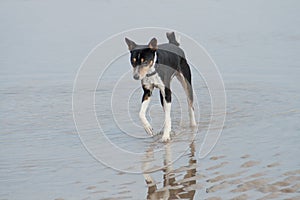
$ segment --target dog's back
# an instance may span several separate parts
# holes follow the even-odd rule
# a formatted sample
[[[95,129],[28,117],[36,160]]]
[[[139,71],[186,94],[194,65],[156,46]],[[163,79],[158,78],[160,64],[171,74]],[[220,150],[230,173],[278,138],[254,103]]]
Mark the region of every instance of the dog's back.
[[[163,50],[168,52],[173,53],[182,58],[185,58],[184,51],[178,46],[180,45],[178,41],[176,40],[175,33],[173,32],[167,32],[166,35],[168,39],[169,43],[162,44],[158,45],[158,49]]]
[[[166,66],[170,69],[179,72],[185,71],[185,65],[181,64],[186,62],[186,60],[184,52],[179,46],[180,45],[178,41],[176,40],[174,32],[172,32],[166,34],[169,41],[169,43],[166,43],[158,45],[158,48],[156,52],[157,54],[157,64]],[[168,72],[171,73],[173,72]]]

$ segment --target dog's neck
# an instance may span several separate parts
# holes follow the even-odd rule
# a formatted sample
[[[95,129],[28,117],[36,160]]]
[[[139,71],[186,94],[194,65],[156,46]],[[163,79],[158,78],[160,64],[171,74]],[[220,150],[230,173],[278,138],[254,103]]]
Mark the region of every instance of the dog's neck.
[[[157,59],[156,53],[155,51],[154,56],[153,63],[149,70],[148,71],[146,75],[146,77],[150,77],[156,74],[155,67],[155,66]]]

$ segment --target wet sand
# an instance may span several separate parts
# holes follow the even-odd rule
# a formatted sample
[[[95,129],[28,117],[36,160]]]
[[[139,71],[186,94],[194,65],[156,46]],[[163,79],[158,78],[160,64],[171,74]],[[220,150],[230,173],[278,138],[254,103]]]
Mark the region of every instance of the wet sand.
[[[209,200],[230,199],[300,199],[300,168],[299,151],[300,88],[299,75],[300,29],[297,25],[300,4],[296,1],[292,2],[272,1],[250,1],[246,4],[238,1],[203,1],[194,5],[176,2],[171,5],[167,2],[157,2],[156,15],[131,22],[137,15],[144,16],[144,12],[131,13],[126,10],[135,6],[145,8],[143,3],[108,1],[101,2],[93,1],[71,3],[66,1],[45,4],[31,1],[4,1],[0,3],[0,20],[2,27],[0,34],[2,38],[0,60],[1,65],[0,82],[0,121],[1,125],[0,144],[0,199],[49,199],[53,200],[82,199],[120,200],[125,199],[205,199]],[[225,83],[227,98],[226,122],[221,136],[216,146],[208,156],[202,159],[198,158],[199,150],[210,122],[210,95],[203,80],[193,67],[193,81],[200,111],[197,136],[192,143],[190,139],[194,132],[188,126],[187,114],[182,123],[180,122],[181,112],[178,107],[186,102],[178,84],[174,82],[174,91],[178,91],[178,99],[174,101],[172,114],[173,128],[172,141],[166,145],[159,141],[159,135],[153,138],[143,138],[145,133],[139,131],[124,119],[133,133],[139,135],[143,139],[137,139],[124,135],[111,121],[109,103],[100,100],[110,97],[109,92],[98,87],[96,91],[96,114],[103,123],[108,136],[113,142],[126,150],[141,153],[137,163],[120,156],[112,158],[129,170],[143,169],[145,173],[134,174],[114,170],[97,161],[86,151],[76,131],[72,114],[72,96],[73,82],[79,65],[92,48],[110,35],[129,28],[142,26],[153,26],[172,27],[186,33],[205,46],[219,68]],[[111,85],[126,67],[130,68],[126,54],[113,64],[111,69],[119,69],[106,78],[106,85]],[[150,113],[155,130],[161,129],[162,113],[157,92]],[[128,105],[134,119],[139,125],[138,112],[141,93],[138,89]],[[119,95],[128,96],[126,89],[130,90],[136,82],[130,79]],[[179,16],[176,11],[166,13],[164,9],[172,7],[176,10],[182,9],[191,15]],[[110,149],[102,149],[109,158]],[[118,112],[126,116],[125,109]],[[186,150],[175,162],[170,162],[180,155]],[[108,23],[106,16],[113,16]],[[185,106],[182,113],[187,113]]]

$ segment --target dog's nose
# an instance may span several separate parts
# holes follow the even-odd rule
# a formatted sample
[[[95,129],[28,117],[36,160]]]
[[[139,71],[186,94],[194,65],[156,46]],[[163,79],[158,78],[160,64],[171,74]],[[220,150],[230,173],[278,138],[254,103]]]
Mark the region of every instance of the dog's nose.
[[[140,79],[139,78],[139,75],[137,74],[136,74],[132,77],[136,80]]]

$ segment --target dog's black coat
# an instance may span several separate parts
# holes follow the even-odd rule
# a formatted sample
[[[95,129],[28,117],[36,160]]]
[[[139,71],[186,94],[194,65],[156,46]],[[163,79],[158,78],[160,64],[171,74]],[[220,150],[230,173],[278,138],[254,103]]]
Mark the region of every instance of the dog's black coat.
[[[162,80],[165,86],[165,97],[167,102],[171,102],[171,92],[170,87],[171,79],[175,76],[180,76],[180,72],[182,74],[185,80],[183,81],[187,81],[187,85],[189,92],[188,97],[189,95],[190,100],[193,101],[193,97],[191,89],[191,73],[190,68],[184,55],[184,53],[182,49],[175,45],[171,43],[166,43],[168,44],[164,44],[158,45],[158,48],[156,52],[157,58],[155,69],[158,74]]]

